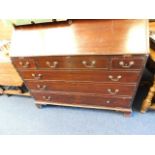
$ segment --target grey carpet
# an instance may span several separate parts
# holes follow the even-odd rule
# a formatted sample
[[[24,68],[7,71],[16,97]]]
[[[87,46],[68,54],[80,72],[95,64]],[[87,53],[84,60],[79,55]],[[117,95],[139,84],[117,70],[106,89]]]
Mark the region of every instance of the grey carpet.
[[[0,96],[0,135],[7,134],[18,134],[18,135],[22,134],[26,135],[28,134],[32,135],[32,134],[36,135],[37,134],[41,135],[54,134],[85,134],[89,135],[91,134],[95,135],[100,134],[106,134],[110,135],[119,134],[119,135],[126,134],[155,134],[155,111],[150,111],[144,114],[140,114],[139,110],[142,101],[148,89],[149,85],[145,84],[140,86],[135,99],[133,107],[134,111],[132,117],[128,118],[124,117],[122,113],[118,112],[103,110],[88,109],[76,108],[65,107],[55,106],[48,106],[41,109],[37,109],[34,104],[34,99],[27,97],[9,96]],[[151,77],[145,75],[143,80],[147,80]]]

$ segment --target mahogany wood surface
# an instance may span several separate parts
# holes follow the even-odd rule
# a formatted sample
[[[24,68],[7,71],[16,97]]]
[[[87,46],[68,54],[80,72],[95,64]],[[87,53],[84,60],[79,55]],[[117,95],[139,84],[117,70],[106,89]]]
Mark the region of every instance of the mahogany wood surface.
[[[41,101],[45,102],[53,104],[52,103],[52,102],[61,103],[62,105],[66,103],[71,104],[76,104],[93,106],[101,106],[114,107],[118,107],[129,108],[131,104],[131,99],[129,98],[121,98],[115,97],[103,96],[105,97],[98,95],[93,95],[81,93],[81,94],[68,92],[64,93],[58,92],[43,92],[37,93],[39,92],[35,92],[31,91],[32,94],[36,100],[37,101]]]
[[[134,54],[145,54],[149,52],[148,47],[148,40],[147,36],[148,30],[148,20],[108,20],[98,19],[82,20],[76,19],[71,22],[62,22],[47,24],[34,25],[17,27],[15,34],[12,39],[14,43],[10,52],[11,57],[20,56],[35,56],[56,55],[101,55]]]
[[[132,70],[141,69],[142,66],[145,65],[146,58],[143,56],[137,56],[127,57],[123,58],[119,56],[115,57],[113,57],[111,61],[112,61],[111,64],[111,69],[128,69]]]
[[[133,69],[131,70],[141,69],[141,65],[142,67],[145,63],[145,59],[147,59],[142,55],[130,56],[132,55],[114,56],[109,56],[97,55],[99,56],[94,55],[94,56],[83,55],[81,56],[51,56],[31,57],[13,57],[12,59],[15,66],[19,69],[27,69],[25,68],[32,69]],[[131,62],[133,62],[133,64],[130,65]]]
[[[81,20],[77,19],[75,20],[71,20],[49,24],[42,24],[16,27],[13,39],[13,43],[11,53],[13,63],[19,73],[24,80],[32,95],[38,104],[53,104],[85,107],[98,107],[102,109],[117,110],[125,112],[132,112],[132,103],[148,57],[148,24],[147,20],[102,20],[104,19],[96,20]]]
[[[113,96],[117,95],[132,96],[134,92],[135,86],[136,85],[126,85],[116,84],[114,85],[113,83],[107,84],[103,83],[87,82],[79,82],[61,81],[48,81],[50,82],[44,81],[36,81],[32,82],[26,82],[27,86],[32,90],[47,91],[60,91],[73,92],[90,93],[106,95],[113,95]]]
[[[120,82],[125,83],[123,84],[132,83],[136,83],[140,76],[140,72],[136,71],[116,71],[90,70],[58,70],[60,71],[53,70],[49,71],[45,70],[20,70],[19,72],[22,77],[26,80],[46,80],[59,81],[63,80],[64,81],[85,81],[104,82],[113,82],[114,78],[116,80],[115,83]],[[120,76],[121,76],[121,78],[117,78]],[[110,78],[111,77],[113,78]]]

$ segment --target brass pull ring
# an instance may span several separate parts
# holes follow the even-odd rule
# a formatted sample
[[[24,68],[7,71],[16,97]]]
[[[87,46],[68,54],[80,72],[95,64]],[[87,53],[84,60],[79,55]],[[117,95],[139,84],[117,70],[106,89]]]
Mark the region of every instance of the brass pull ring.
[[[56,68],[58,64],[58,61],[51,62],[47,61],[46,64],[48,67],[52,68]]]
[[[28,68],[30,64],[27,60],[25,63],[21,61],[20,60],[19,65],[20,65],[24,68]]]
[[[111,75],[108,76],[108,77],[111,81],[118,82],[122,77],[123,76],[119,75],[115,78]]]
[[[113,89],[107,89],[107,90],[110,94],[115,95],[119,92],[119,89],[111,90]]]
[[[130,63],[125,63],[124,61],[120,61],[119,64],[122,68],[130,68],[136,63],[133,61],[128,62]]]
[[[82,61],[82,63],[85,67],[90,68],[91,68],[95,67],[96,61],[94,60],[89,63],[86,61]]]
[[[51,96],[43,96],[43,99],[47,101],[50,101],[51,100]]]
[[[37,86],[38,89],[44,90],[48,87],[46,85],[42,85],[42,87],[39,83]]]
[[[38,80],[41,79],[42,75],[43,74],[32,74],[32,78],[33,77]]]

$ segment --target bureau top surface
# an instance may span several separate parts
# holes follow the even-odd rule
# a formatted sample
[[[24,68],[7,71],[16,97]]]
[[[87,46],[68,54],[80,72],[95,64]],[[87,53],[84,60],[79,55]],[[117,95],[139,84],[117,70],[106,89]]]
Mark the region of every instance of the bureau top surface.
[[[76,19],[74,20],[66,21],[54,23],[24,26],[19,27],[15,28],[12,39],[12,43],[10,53],[11,57],[24,56],[37,56],[60,55],[109,55],[132,54],[147,54],[149,50],[148,45],[148,20],[117,20],[91,19],[87,20],[83,19]]]

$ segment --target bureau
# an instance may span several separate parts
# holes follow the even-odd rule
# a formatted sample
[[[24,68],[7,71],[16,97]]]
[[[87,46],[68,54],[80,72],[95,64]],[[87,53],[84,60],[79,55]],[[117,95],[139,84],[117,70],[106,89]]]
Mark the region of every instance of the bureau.
[[[82,20],[76,19],[74,20],[70,20],[52,23],[27,25],[28,26],[21,26],[15,27],[14,34],[12,40],[12,45],[11,52],[12,62],[20,75],[23,79],[31,94],[34,97],[37,107],[40,107],[48,104],[53,105],[72,106],[90,108],[104,109],[120,111],[127,115],[132,112],[132,103],[146,63],[148,55],[148,25],[147,20],[94,20]]]

